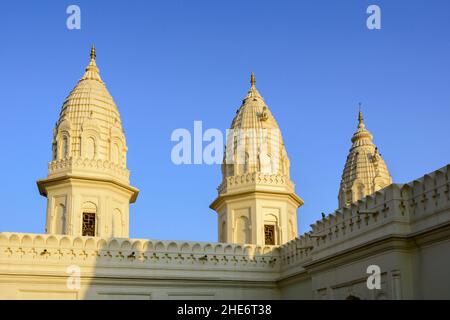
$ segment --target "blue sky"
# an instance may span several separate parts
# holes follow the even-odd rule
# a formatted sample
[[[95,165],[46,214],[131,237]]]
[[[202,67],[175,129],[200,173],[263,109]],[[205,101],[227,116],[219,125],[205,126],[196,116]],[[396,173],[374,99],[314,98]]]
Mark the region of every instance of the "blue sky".
[[[214,200],[221,178],[219,165],[193,165],[175,166],[169,157],[174,143],[169,140],[175,128],[193,129],[194,120],[202,120],[204,128],[227,129],[249,86],[249,73],[255,71],[258,88],[279,123],[291,162],[291,176],[296,184],[297,193],[306,203],[298,211],[299,231],[304,232],[323,213],[336,210],[340,177],[357,123],[358,102],[362,102],[366,125],[373,135],[396,183],[407,182],[446,165],[450,158],[450,18],[450,2],[446,0],[383,1],[379,0],[243,1],[204,0],[176,1],[91,1],[11,1],[2,4],[0,14],[0,56],[2,75],[0,79],[0,105],[2,117],[0,128],[0,166],[2,170],[0,231],[44,232],[46,199],[39,195],[35,181],[46,176],[47,164],[51,157],[52,131],[64,99],[82,75],[89,58],[90,45],[95,42],[101,75],[119,108],[128,144],[128,166],[132,173],[132,184],[141,190],[137,203],[131,206],[130,236],[142,238],[217,241],[216,213],[207,207]],[[382,12],[382,29],[373,31],[366,29],[366,8],[371,4],[379,5]],[[66,9],[72,3],[81,7],[81,30],[68,30]]]

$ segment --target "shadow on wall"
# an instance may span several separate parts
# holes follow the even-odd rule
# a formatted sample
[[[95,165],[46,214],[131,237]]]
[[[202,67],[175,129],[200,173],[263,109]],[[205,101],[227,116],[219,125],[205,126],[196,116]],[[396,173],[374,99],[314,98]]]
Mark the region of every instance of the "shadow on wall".
[[[5,299],[276,299],[280,297],[276,283],[279,273],[279,249],[268,246],[191,242],[157,241],[141,239],[84,237],[62,235],[38,234],[0,233],[0,298]]]
[[[95,259],[95,266],[81,269],[82,278],[86,282],[81,287],[83,294],[82,299],[202,299],[271,299],[278,298],[278,294],[274,274],[278,274],[277,253],[271,246],[262,247],[249,245],[191,242],[159,241],[121,238],[99,239],[95,242],[95,238],[88,238],[86,242],[86,249],[90,251]]]

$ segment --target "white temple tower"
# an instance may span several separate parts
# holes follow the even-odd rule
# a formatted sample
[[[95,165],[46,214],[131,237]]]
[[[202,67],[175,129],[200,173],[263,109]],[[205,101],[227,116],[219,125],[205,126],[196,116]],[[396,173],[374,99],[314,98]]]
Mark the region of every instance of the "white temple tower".
[[[297,208],[304,203],[295,193],[294,183],[290,179],[290,164],[279,128],[273,116],[255,86],[255,79],[252,72],[251,79],[251,87],[247,95],[233,120],[227,138],[227,142],[222,169],[222,182],[218,189],[218,198],[209,206],[218,213],[219,242],[242,243],[265,245],[279,245],[287,242],[297,236]]]
[[[40,194],[47,197],[46,233],[82,236],[118,237],[129,237],[129,204],[135,202],[139,190],[130,185],[129,174],[126,164],[127,147],[119,112],[100,75],[95,61],[96,55],[94,46],[91,48],[90,61],[83,76],[63,103],[59,118],[54,129],[52,148],[52,160],[48,165],[48,177],[37,182]]]

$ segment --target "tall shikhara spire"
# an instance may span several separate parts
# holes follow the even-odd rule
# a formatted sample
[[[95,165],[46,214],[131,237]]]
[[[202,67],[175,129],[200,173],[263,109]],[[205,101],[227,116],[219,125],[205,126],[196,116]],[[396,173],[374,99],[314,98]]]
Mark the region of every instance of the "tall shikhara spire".
[[[360,109],[358,116],[358,126],[357,130],[352,137],[352,146],[348,155],[342,176],[340,186],[338,199],[340,208],[350,204],[391,184],[392,179],[386,165],[373,141],[373,136],[365,127],[362,111]]]
[[[96,236],[129,237],[129,205],[135,201],[139,190],[130,185],[130,174],[126,164],[127,146],[118,108],[100,76],[96,61],[96,51],[93,45],[90,52],[90,61],[83,75],[64,101],[54,131],[52,146],[52,158],[48,165],[48,178],[38,181],[39,192],[48,199],[46,233],[81,236]]]
[[[255,86],[255,77],[252,72],[250,79],[250,88],[234,118],[229,131],[222,169],[222,182],[218,189],[218,196],[211,206],[219,215],[219,242],[247,243],[265,245],[279,245],[287,242],[297,236],[297,220],[296,209],[304,203],[295,193],[294,183],[290,179],[290,163],[278,124]]]

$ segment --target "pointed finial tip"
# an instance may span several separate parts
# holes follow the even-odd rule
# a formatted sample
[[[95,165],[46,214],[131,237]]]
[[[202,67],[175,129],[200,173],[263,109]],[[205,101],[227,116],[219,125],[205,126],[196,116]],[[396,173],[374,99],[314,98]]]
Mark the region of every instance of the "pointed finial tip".
[[[255,79],[254,72],[251,72],[251,79],[250,83],[251,81],[251,86],[254,86],[256,82]]]
[[[358,118],[359,126],[363,125],[363,117],[361,107],[362,107],[362,103],[360,101],[359,106]]]
[[[96,57],[96,53],[95,46],[96,45],[92,44],[90,55],[91,59],[95,59]]]

